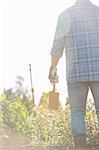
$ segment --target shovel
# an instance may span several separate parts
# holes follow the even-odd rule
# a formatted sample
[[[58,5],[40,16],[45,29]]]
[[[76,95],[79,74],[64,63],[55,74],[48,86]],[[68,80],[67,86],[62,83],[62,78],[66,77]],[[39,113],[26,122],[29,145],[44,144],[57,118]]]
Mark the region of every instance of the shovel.
[[[50,109],[57,110],[59,105],[59,93],[55,91],[55,83],[53,86],[53,90],[49,92],[49,106],[48,106]]]

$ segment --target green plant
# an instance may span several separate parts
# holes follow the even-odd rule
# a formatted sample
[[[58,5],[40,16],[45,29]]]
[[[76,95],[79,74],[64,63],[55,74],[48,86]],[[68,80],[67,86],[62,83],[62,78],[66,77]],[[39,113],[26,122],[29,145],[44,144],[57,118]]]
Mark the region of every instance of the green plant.
[[[72,138],[71,130],[70,125],[70,106],[68,102],[66,105],[65,110],[61,109],[57,110],[58,111],[50,110],[42,105],[36,106],[33,109],[32,106],[30,112],[27,106],[22,102],[20,98],[16,97],[13,101],[8,101],[5,95],[1,95],[0,98],[2,103],[0,111],[0,122],[2,122],[11,128],[19,135],[23,135],[32,139],[32,141],[40,141],[44,143],[45,144],[72,144],[73,141]],[[89,100],[87,107],[86,117],[87,133],[87,139],[88,143],[97,143],[96,132],[98,132],[98,124],[95,110],[94,108],[94,104],[90,101]]]

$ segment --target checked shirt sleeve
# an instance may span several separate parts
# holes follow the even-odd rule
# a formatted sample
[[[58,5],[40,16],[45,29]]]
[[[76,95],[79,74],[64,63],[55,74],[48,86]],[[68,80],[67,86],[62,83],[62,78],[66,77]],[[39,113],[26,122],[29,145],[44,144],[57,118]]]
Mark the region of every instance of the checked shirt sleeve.
[[[65,48],[65,38],[66,34],[69,29],[68,22],[68,17],[65,13],[65,16],[62,12],[62,14],[59,15],[61,16],[59,16],[56,29],[55,36],[52,49],[51,50],[51,55],[57,56],[60,57],[62,56],[64,48]]]

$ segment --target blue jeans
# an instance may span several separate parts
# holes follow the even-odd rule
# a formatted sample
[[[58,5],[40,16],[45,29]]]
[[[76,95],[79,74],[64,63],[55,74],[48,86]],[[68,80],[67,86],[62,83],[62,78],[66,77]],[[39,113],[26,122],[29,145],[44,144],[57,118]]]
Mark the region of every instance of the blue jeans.
[[[90,86],[90,88],[94,99],[95,105],[95,106],[97,114],[98,121],[99,123],[99,81],[96,82],[81,82],[71,83],[67,83],[68,89],[69,98],[70,102],[71,112],[71,122],[72,134],[75,136],[83,134],[86,134],[85,115],[86,111],[86,105],[87,97],[89,89]]]

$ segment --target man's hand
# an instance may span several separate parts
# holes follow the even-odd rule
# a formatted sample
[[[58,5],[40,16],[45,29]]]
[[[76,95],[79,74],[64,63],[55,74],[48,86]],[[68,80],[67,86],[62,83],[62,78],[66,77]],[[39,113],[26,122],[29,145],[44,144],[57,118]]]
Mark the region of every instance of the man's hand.
[[[48,77],[51,83],[54,84],[58,82],[57,69],[56,67],[50,67],[49,76],[50,77]]]

